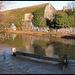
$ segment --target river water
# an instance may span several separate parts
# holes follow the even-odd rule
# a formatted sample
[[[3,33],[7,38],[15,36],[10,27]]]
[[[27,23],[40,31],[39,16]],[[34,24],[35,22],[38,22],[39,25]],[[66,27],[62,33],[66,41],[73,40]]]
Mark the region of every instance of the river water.
[[[0,74],[74,74],[75,72],[75,62],[74,64],[72,63],[71,63],[69,68],[68,69],[62,68],[61,67],[59,64],[55,65],[45,63],[41,63],[32,61],[25,58],[17,57],[13,57],[12,54],[12,49],[15,48],[16,48],[17,51],[26,52],[27,52],[40,55],[44,56],[57,57],[57,58],[60,57],[62,58],[64,54],[67,54],[70,60],[75,60],[75,40],[73,39],[65,39],[57,38],[50,36],[35,36],[31,35],[19,34],[6,34],[5,36],[6,38],[3,43],[5,44],[2,46],[0,46]],[[5,59],[3,55],[3,53],[5,55]]]
[[[64,54],[67,54],[70,60],[75,60],[75,40],[73,39],[67,39],[55,38],[51,36],[43,36],[45,35],[41,36],[35,36],[31,35],[19,34],[12,34],[8,35],[9,39],[6,39],[4,42],[5,45],[6,43],[7,47],[11,47],[12,50],[12,48],[16,48],[16,50],[23,52],[27,52],[40,55],[45,56],[55,57],[59,57],[62,58]]]

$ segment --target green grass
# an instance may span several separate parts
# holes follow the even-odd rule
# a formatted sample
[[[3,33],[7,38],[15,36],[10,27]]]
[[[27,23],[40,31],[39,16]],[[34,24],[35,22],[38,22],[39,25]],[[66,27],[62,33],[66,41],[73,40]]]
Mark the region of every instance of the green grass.
[[[13,22],[17,27],[17,28],[21,26],[22,26],[23,22],[22,23],[22,19],[24,19],[24,14],[27,13],[31,13],[41,8],[45,7],[48,3],[44,4],[38,5],[28,7],[20,8],[6,11],[0,12],[1,14],[2,12],[4,16],[2,16],[2,21],[3,25],[5,25],[9,27],[10,27]]]

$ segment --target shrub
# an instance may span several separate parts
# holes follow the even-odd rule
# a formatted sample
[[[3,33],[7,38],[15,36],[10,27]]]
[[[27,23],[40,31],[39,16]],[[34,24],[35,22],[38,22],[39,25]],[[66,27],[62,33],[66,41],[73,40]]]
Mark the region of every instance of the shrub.
[[[46,20],[44,18],[44,13],[45,7],[43,7],[31,13],[34,15],[34,16],[32,20],[32,22],[36,25],[34,26],[42,27],[46,26]]]

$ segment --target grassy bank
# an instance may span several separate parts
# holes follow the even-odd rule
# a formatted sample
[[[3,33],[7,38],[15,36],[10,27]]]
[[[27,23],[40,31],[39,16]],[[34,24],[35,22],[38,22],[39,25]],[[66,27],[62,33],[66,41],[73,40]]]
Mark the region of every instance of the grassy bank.
[[[22,34],[35,35],[49,35],[49,33],[45,32],[36,32],[24,31],[16,30],[18,31],[13,30],[9,30],[5,32],[7,33],[11,33]]]
[[[49,32],[51,33],[43,32],[34,32],[24,31],[16,30],[18,31],[13,30],[9,30],[5,32],[8,33],[12,33],[21,34],[34,35],[44,35],[48,36],[52,35],[54,37],[62,38],[66,37],[75,38],[75,34],[67,34],[59,33],[55,33]]]

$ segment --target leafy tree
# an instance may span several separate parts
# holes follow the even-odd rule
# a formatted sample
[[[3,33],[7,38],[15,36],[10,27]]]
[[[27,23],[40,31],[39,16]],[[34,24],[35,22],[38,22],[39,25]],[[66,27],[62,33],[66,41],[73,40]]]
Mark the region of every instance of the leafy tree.
[[[59,27],[57,28],[64,27],[70,27],[70,25],[67,13],[62,11],[63,12],[58,12],[56,15],[56,17],[53,22],[52,25],[54,27]]]
[[[52,28],[56,28],[57,27],[58,29],[58,26],[56,26],[56,19],[52,19],[54,20],[50,22],[50,26],[48,27]]]
[[[70,15],[68,18],[69,24],[70,22],[70,27],[75,27],[74,15]]]
[[[5,35],[5,30],[4,32],[5,25],[3,21],[3,19],[4,15],[2,14],[1,10],[5,9],[6,5],[10,4],[12,2],[10,1],[0,1],[0,43],[3,43],[6,38]],[[8,17],[9,16],[5,17],[8,18]]]
[[[70,11],[66,12],[68,16],[73,15],[75,15],[75,11]]]
[[[70,27],[75,27],[75,12],[73,11],[69,11],[67,12],[68,16],[68,20],[70,24]]]
[[[61,27],[70,27],[68,19],[68,16],[66,12],[58,12],[56,16],[56,26]]]
[[[3,31],[4,25],[2,24],[2,20],[3,16],[1,12],[0,15],[0,33],[5,32]],[[3,6],[3,1],[0,1],[0,11]]]
[[[51,26],[49,26],[55,28],[58,27],[56,28],[65,27],[75,27],[75,12],[73,11],[70,11],[66,12],[59,12],[55,15],[55,19],[51,22]]]

